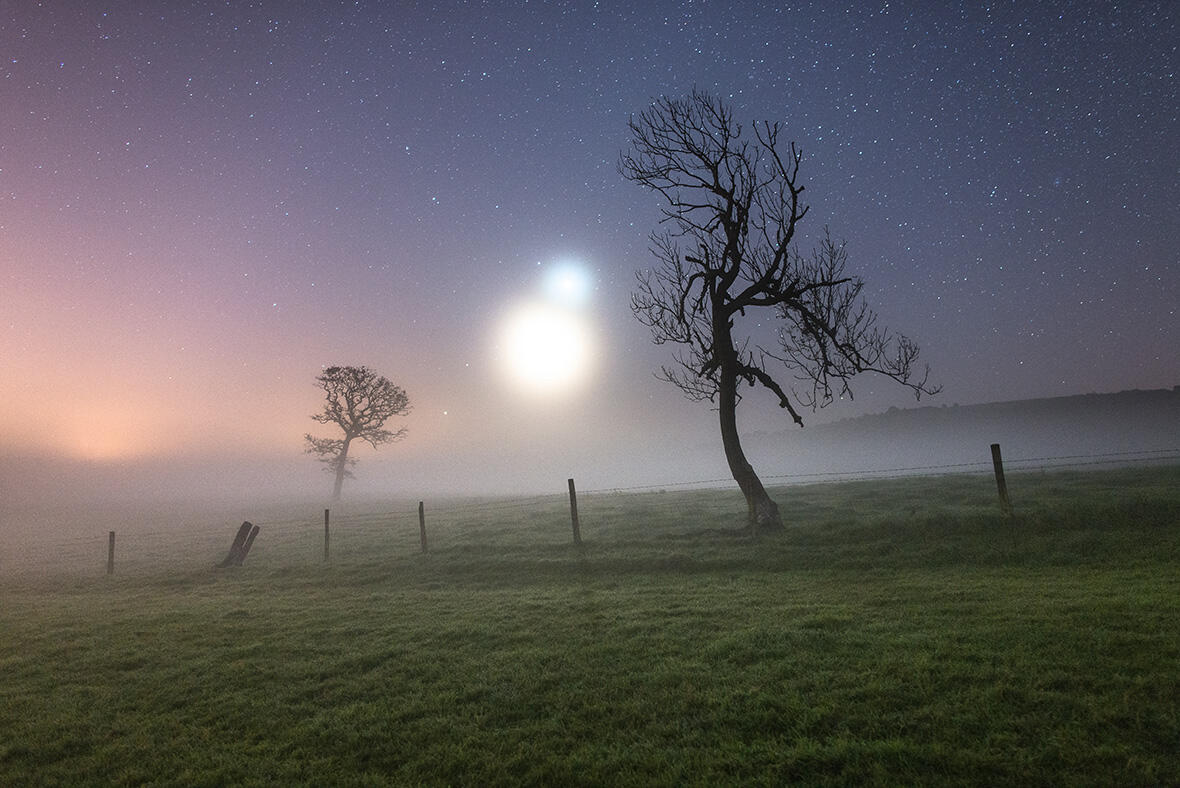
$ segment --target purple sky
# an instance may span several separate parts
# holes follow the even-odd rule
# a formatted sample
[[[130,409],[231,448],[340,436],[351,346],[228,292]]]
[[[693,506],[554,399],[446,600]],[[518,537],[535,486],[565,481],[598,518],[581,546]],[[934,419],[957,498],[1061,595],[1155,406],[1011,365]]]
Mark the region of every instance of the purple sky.
[[[647,242],[659,204],[615,170],[629,118],[660,94],[685,95],[694,85],[729,99],[739,118],[780,120],[805,153],[806,245],[826,226],[848,242],[850,260],[882,322],[918,341],[943,391],[935,405],[1180,385],[1180,146],[1176,4],[1170,2],[816,3],[418,3],[12,3],[0,5],[0,335],[1,451],[98,462],[269,464],[328,488],[299,443],[319,402],[313,378],[325,364],[367,364],[407,389],[414,407],[407,441],[361,457],[358,473],[391,488],[506,489],[578,474],[605,485],[724,470],[713,413],[650,375],[667,357],[628,312],[634,271],[650,264]],[[566,264],[588,273],[594,290],[578,312],[595,340],[585,379],[557,393],[532,397],[507,378],[502,323],[517,304],[541,298],[546,273]],[[857,399],[812,416],[811,424],[914,402],[903,389],[867,377],[854,386]],[[752,396],[739,411],[744,430],[779,430],[790,424],[768,397]],[[703,453],[699,464],[662,468],[660,457],[680,445]]]

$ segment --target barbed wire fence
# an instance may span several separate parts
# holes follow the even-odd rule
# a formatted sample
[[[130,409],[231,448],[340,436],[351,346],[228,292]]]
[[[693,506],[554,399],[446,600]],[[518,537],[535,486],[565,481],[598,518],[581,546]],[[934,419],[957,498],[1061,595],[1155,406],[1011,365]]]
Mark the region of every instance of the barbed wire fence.
[[[426,550],[426,518],[435,534],[439,523],[474,533],[514,512],[521,516],[512,522],[517,529],[526,515],[537,521],[531,537],[550,544],[570,543],[570,532],[553,528],[553,518],[572,501],[573,483],[569,492],[514,497],[477,497],[432,506],[424,501],[416,508],[347,512],[333,521],[332,530],[317,515],[254,520],[263,532],[268,554],[283,554],[286,567],[330,562],[329,532],[341,554],[350,559],[381,539],[402,555]],[[34,571],[39,567],[102,567],[95,558],[101,546],[108,574],[118,567],[135,571],[181,566],[168,556],[181,553],[188,557],[198,551],[208,552],[211,567],[217,555],[226,551],[228,532],[219,529],[131,528],[116,541],[115,532],[74,536],[10,550],[8,559],[0,558],[0,578],[15,564]],[[768,488],[955,475],[986,475],[994,469],[991,460],[848,470],[760,474]],[[1180,462],[1180,448],[1173,448],[1003,459],[1008,472],[1053,471],[1102,467],[1131,467],[1148,464],[1165,465]],[[732,477],[596,488],[576,491],[580,499],[594,501],[647,493],[696,490],[738,490]],[[448,547],[465,542],[451,538]],[[575,520],[574,541],[580,541]],[[119,545],[119,557],[116,563],[115,545]]]

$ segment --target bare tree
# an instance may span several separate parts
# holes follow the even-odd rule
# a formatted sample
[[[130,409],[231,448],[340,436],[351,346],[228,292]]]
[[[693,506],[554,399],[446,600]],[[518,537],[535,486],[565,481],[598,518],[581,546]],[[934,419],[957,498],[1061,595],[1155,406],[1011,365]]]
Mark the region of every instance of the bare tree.
[[[736,420],[739,382],[768,389],[799,426],[804,422],[790,395],[804,408],[822,407],[839,395],[850,394],[849,379],[859,372],[879,372],[920,394],[938,391],[927,384],[929,370],[916,374],[918,348],[910,339],[880,328],[861,296],[862,280],[845,274],[846,250],[826,236],[817,251],[805,257],[793,246],[797,225],[806,216],[798,174],[802,156],[795,144],[780,142],[781,123],[754,123],[752,134],[744,133],[725,102],[696,90],[686,99],[660,98],[645,112],[630,120],[631,148],[620,157],[619,168],[624,178],[659,193],[664,201],[660,230],[650,236],[656,266],[638,274],[638,286],[632,298],[632,311],[651,331],[655,344],[676,343],[675,366],[662,368],[660,377],[678,386],[690,399],[713,402],[719,410],[722,441],[729,468],[747,500],[749,525],[757,529],[781,529],[781,514],[742,451]],[[780,320],[778,351],[765,350],[737,328],[736,321],[756,308],[770,308]],[[801,391],[783,384],[783,373],[804,385]]]
[[[339,500],[344,479],[353,477],[351,469],[358,461],[348,456],[353,440],[361,440],[375,447],[399,440],[406,435],[407,429],[403,427],[395,431],[384,429],[384,424],[391,416],[405,416],[410,410],[408,398],[404,390],[365,367],[333,366],[325,369],[315,380],[326,393],[323,412],[310,417],[319,423],[337,425],[343,432],[342,438],[319,438],[305,434],[306,452],[315,455],[335,477],[332,499]]]

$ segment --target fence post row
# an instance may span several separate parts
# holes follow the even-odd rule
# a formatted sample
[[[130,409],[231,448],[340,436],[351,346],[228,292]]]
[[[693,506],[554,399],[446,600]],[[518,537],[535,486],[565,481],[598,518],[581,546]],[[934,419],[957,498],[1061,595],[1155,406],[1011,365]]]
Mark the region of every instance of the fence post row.
[[[1004,514],[1010,517],[1014,515],[1005,480],[1000,444],[996,443],[990,445],[994,471],[1000,503]],[[573,539],[575,545],[582,546],[575,482],[574,478],[567,478]],[[231,560],[235,551],[248,552],[259,530],[255,525],[251,530],[251,523],[245,522],[231,550],[231,556],[227,561]],[[421,552],[428,553],[428,543],[426,530],[424,501],[419,501],[418,506]],[[324,508],[324,539],[323,560],[326,564],[330,558],[330,509]],[[108,536],[108,550],[107,575],[113,575],[114,568],[116,532],[111,530]]]

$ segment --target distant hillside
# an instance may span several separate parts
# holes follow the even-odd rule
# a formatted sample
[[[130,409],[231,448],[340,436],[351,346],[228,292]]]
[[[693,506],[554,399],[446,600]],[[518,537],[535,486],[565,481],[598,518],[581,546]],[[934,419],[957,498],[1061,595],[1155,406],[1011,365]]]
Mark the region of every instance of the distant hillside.
[[[743,436],[744,445],[760,470],[795,473],[885,469],[927,465],[941,465],[988,460],[990,443],[1000,443],[1005,457],[1011,460],[1180,449],[1180,386],[1170,390],[1141,390],[961,406],[940,405],[887,411],[808,428]]]

